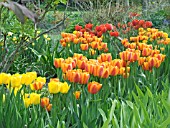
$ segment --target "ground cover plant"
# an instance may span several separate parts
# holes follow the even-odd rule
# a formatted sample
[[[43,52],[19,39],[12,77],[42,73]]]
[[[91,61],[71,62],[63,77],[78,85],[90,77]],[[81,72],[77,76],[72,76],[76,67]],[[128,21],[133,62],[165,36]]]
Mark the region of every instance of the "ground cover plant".
[[[0,36],[0,46],[1,50],[0,67],[0,127],[5,128],[12,127],[20,128],[25,127],[32,128],[36,127],[41,128],[47,127],[54,128],[65,128],[69,127],[74,128],[123,128],[121,127],[134,128],[140,127],[145,128],[149,127],[154,128],[166,128],[170,127],[170,74],[170,70],[169,66],[170,60],[169,56],[170,52],[170,29],[168,25],[163,23],[163,18],[160,22],[153,19],[153,13],[146,9],[153,9],[150,2],[146,8],[144,3],[141,5],[131,1],[126,2],[122,5],[117,0],[116,3],[109,1],[97,1],[71,3],[71,1],[55,0],[49,1],[40,1],[24,5],[13,1],[4,1],[0,2]],[[109,7],[107,16],[103,16],[104,20],[101,20],[101,10],[104,10]],[[86,17],[89,12],[89,17],[94,14],[93,19],[87,21]],[[135,12],[136,7],[130,9],[130,6],[139,5],[138,11]],[[64,11],[55,9],[59,6],[64,6]],[[90,9],[95,11],[84,12],[87,8],[87,4]],[[140,11],[142,5],[147,13]],[[155,15],[160,12],[165,12],[162,8]],[[115,18],[110,12],[114,10]],[[17,8],[22,13],[16,12]],[[129,7],[124,10],[125,5]],[[111,7],[118,7],[115,10]],[[38,11],[33,14],[33,10]],[[120,12],[118,11],[119,6]]]

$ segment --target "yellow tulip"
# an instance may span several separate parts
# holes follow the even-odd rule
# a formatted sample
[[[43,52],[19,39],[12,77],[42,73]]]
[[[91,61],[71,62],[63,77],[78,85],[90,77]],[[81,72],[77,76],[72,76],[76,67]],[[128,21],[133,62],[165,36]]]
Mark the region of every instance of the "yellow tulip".
[[[43,82],[45,85],[46,81],[46,78],[44,77],[37,77],[36,81],[39,82]]]
[[[31,105],[31,101],[30,98],[24,98],[24,104],[26,108],[30,106],[28,105]]]
[[[50,93],[55,94],[59,92],[60,92],[61,84],[61,82],[58,82],[52,81],[48,83],[48,89]]]
[[[30,100],[31,104],[38,105],[36,104],[40,104],[40,98],[41,94],[33,93],[31,93],[30,96]]]
[[[26,74],[30,76],[31,77],[30,80],[31,78],[33,82],[37,77],[37,73],[35,72],[27,72]]]
[[[0,73],[0,84],[9,84],[11,76],[10,74],[2,73]]]
[[[63,82],[65,83],[62,83],[60,90],[61,93],[67,93],[69,91],[70,87],[68,84],[69,83]]]
[[[21,84],[30,85],[33,81],[33,79],[30,74],[22,74]]]
[[[15,74],[11,76],[11,83],[10,81],[11,87],[20,87],[21,83],[21,75],[19,74]]]

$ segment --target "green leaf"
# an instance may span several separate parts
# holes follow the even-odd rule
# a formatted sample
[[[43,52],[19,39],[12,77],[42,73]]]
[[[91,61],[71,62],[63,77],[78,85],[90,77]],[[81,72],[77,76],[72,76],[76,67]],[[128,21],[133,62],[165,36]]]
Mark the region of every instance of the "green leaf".
[[[61,128],[59,120],[58,120],[57,124],[57,128]]]
[[[30,50],[38,57],[38,61],[40,61],[42,55],[38,53],[35,49],[29,47]]]
[[[133,108],[133,103],[130,101],[126,100],[126,102],[128,105],[128,107],[129,105],[132,110]]]
[[[162,98],[162,102],[165,108],[169,115],[170,117],[170,102],[168,102],[163,99]]]
[[[158,127],[161,128],[167,128],[168,125],[170,125],[170,116],[168,116],[168,118]]]
[[[153,95],[149,88],[146,86],[148,96],[153,99]]]
[[[88,128],[88,127],[83,121],[83,128]]]
[[[102,115],[103,121],[104,123],[107,119],[105,113],[100,107],[99,109],[98,109],[101,115]]]
[[[138,93],[139,98],[140,97],[144,97],[144,95],[140,88],[135,84],[136,89]]]
[[[108,118],[104,123],[102,127],[102,128],[106,128],[110,127],[109,123],[110,123],[113,117],[115,108],[116,106],[117,100],[113,100],[115,101],[112,101],[112,106],[109,112],[109,117]]]

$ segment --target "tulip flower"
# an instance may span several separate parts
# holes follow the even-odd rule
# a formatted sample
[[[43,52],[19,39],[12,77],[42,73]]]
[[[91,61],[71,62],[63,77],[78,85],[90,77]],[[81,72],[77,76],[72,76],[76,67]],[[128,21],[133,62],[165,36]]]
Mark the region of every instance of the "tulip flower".
[[[67,93],[68,93],[68,92],[70,88],[70,85],[69,87],[68,83],[65,82],[61,84],[60,92],[64,94]]]
[[[94,66],[94,64],[88,63],[87,63],[85,67],[85,71],[91,73],[89,74],[93,74]]]
[[[128,39],[124,38],[126,39],[121,40],[121,43],[125,46],[123,47],[128,47],[129,44]]]
[[[11,82],[10,80],[11,87],[16,88],[14,87],[19,87],[21,84],[21,77],[23,77],[19,74],[15,74],[11,76]]]
[[[37,73],[35,72],[27,72],[26,75],[28,75],[31,77],[30,80],[31,78],[30,82],[31,80],[34,81],[37,77]]]
[[[110,62],[112,59],[111,53],[107,53],[107,54],[102,53],[97,59],[98,59],[99,63],[107,61]]]
[[[93,24],[89,24],[91,23],[85,25],[85,29],[90,30],[92,30]]]
[[[103,74],[102,74],[101,78],[108,78],[110,73],[109,74],[109,69],[108,68],[104,68]]]
[[[80,97],[81,92],[80,91],[76,91],[73,93],[76,99],[79,99]]]
[[[80,46],[81,50],[85,51],[88,50],[88,44],[80,44]]]
[[[85,68],[86,62],[81,60],[78,60],[77,63],[78,68],[84,70]]]
[[[51,77],[50,82],[55,81],[55,82],[59,82],[61,81],[57,78],[52,78]]]
[[[30,98],[25,98],[23,99],[24,103],[24,104],[26,108],[30,106],[31,105],[31,101]]]
[[[30,85],[34,80],[31,75],[26,73],[27,74],[22,74],[21,80],[21,84]]]
[[[115,31],[116,32],[110,32],[110,36],[118,37],[119,36],[119,32]]]
[[[54,61],[54,65],[56,68],[60,68],[61,67],[61,63],[65,60],[62,58],[55,58]]]
[[[87,84],[90,77],[89,73],[85,72],[81,72],[83,73],[80,73],[80,84]]]
[[[41,94],[33,93],[31,93],[30,96],[30,100],[31,104],[38,105],[36,104],[40,104],[40,98]]]
[[[149,56],[151,53],[153,51],[149,48],[143,48],[142,52],[142,56]]]
[[[72,64],[63,63],[61,66],[62,71],[65,73],[67,72],[65,71],[72,70],[73,69]]]
[[[52,81],[48,83],[48,87],[49,93],[54,94],[59,93],[60,92],[61,84],[60,82],[59,82]]]
[[[37,77],[36,81],[39,82],[43,82],[45,85],[46,81],[46,78],[44,77]]]
[[[51,111],[52,107],[52,104],[50,104],[46,107],[47,111]]]
[[[43,82],[35,81],[34,83],[30,84],[31,91],[32,90],[41,90],[43,86],[45,83]]]
[[[113,28],[112,24],[107,24],[109,23],[105,24],[106,29],[109,31],[111,31]]]
[[[82,28],[82,26],[76,25],[75,28],[76,31],[80,31]]]
[[[9,74],[4,73],[0,73],[0,85],[3,84],[9,84],[10,83],[11,75]]]
[[[109,67],[110,69],[109,68],[110,74],[111,76],[115,76],[118,75],[119,71],[119,68],[116,66],[111,66]]]
[[[102,84],[101,84],[97,82],[93,81],[94,82],[90,82],[88,85],[88,92],[92,94],[97,94],[95,93],[99,92],[102,87]]]
[[[49,98],[45,97],[41,98],[41,103],[40,103],[43,108],[48,106],[50,102],[49,103]]]

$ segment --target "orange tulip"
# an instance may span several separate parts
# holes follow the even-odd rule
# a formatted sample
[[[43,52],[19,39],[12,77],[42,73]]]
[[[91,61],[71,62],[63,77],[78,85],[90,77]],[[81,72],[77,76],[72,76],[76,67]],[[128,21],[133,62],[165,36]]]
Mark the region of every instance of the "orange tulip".
[[[50,104],[46,107],[47,111],[51,111],[52,107],[52,104]]]
[[[68,46],[67,45],[67,44],[68,43],[64,42],[60,44],[64,47]]]
[[[93,74],[95,76],[101,77],[103,73],[104,69],[104,67],[99,65],[95,65],[94,67]]]
[[[48,106],[49,104],[49,98],[45,97],[44,97],[42,98],[41,99],[41,103],[40,103],[43,108]]]
[[[104,69],[103,73],[101,77],[104,78],[108,78],[110,73],[109,74],[109,69],[108,68],[104,68]]]
[[[75,59],[80,60],[83,58],[83,54],[80,54],[74,53],[73,58],[77,58]]]
[[[143,48],[142,52],[142,56],[149,56],[151,53],[153,51],[149,48]]]
[[[62,72],[65,73],[67,72],[65,71],[72,70],[73,69],[72,64],[63,63],[61,66]]]
[[[59,82],[61,81],[57,78],[52,78],[51,77],[50,82],[52,81]]]
[[[136,43],[132,43],[128,45],[128,48],[132,49],[136,49]]]
[[[80,91],[76,91],[73,93],[76,99],[79,99],[80,97],[81,92]]]
[[[61,63],[65,60],[62,58],[55,58],[54,61],[54,65],[56,68],[60,68],[61,67]]]
[[[119,74],[122,75],[123,75],[124,72],[125,74],[125,67],[121,67],[119,70]]]
[[[160,52],[161,51],[156,49],[151,51],[151,56],[154,56],[155,54],[159,54]]]
[[[150,70],[149,65],[149,63],[148,62],[144,62],[144,64],[142,66],[143,69],[146,70]]]
[[[121,40],[121,44],[122,43],[124,47],[128,47],[129,44],[128,39],[124,38],[126,39]]]
[[[94,82],[90,82],[88,85],[88,92],[92,94],[97,94],[95,93],[99,92],[102,87],[102,84],[101,84],[97,82],[93,81]]]
[[[122,60],[127,61],[128,60],[127,55],[128,52],[126,51],[122,51],[124,52],[120,52],[119,55]]]
[[[95,41],[91,42],[90,46],[94,49],[97,49],[99,45],[99,42]]]
[[[106,54],[102,53],[97,59],[98,59],[99,63],[107,61],[110,62],[112,59],[111,53],[104,53]]]
[[[156,66],[158,59],[159,58],[154,57],[150,57],[148,61],[149,67],[151,69]]]
[[[90,73],[91,75],[93,73],[94,65],[94,64],[87,63],[85,67],[85,71]]]
[[[86,51],[84,50],[88,50],[88,44],[80,44],[81,50]]]
[[[30,84],[31,90],[41,90],[43,86],[45,83],[44,82],[36,81],[34,83]]]
[[[81,60],[78,60],[77,63],[78,68],[84,70],[86,65],[86,62]]]
[[[102,49],[106,49],[107,47],[107,43],[103,43],[102,41],[101,45]]]
[[[80,82],[80,77],[81,79],[80,74],[79,72],[73,72],[72,76],[69,77],[72,77],[74,83],[76,83]],[[72,81],[71,80],[71,82],[72,82]]]
[[[90,77],[90,74],[86,72],[82,72],[80,75],[80,84],[87,84]]]
[[[114,76],[118,75],[119,71],[119,68],[116,66],[110,66],[110,70],[109,68],[110,72],[111,77],[112,76]]]
[[[123,65],[123,60],[119,59],[115,59],[111,61],[111,65],[114,66],[118,66],[116,67],[121,68]]]
[[[140,57],[138,61],[138,65],[143,65],[146,59],[146,57]]]
[[[80,42],[78,38],[75,38],[73,41],[74,44],[78,44]]]

